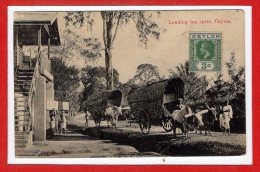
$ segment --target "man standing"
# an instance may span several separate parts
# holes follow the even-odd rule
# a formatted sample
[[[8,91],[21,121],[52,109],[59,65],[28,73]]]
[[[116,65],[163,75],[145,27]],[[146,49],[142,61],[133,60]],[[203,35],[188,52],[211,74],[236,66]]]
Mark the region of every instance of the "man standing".
[[[227,101],[229,100],[225,101],[225,104],[223,108],[223,120],[222,118],[223,122],[222,123],[224,124],[225,134],[227,129],[228,131],[229,136],[230,134],[230,121],[233,117],[233,111],[231,105],[229,105],[229,101]]]
[[[50,121],[55,121],[56,112],[54,108],[52,109],[54,110],[50,110],[49,113]]]
[[[50,128],[55,129],[56,128],[57,131],[56,125],[55,127],[56,118],[56,112],[54,108],[53,109],[49,111],[50,123],[49,121],[50,127]]]
[[[68,116],[66,111],[64,110],[62,110],[61,117],[61,131],[60,131],[62,135],[62,133],[63,129],[66,135],[67,130],[66,126],[68,125],[66,125],[67,121],[66,116]]]
[[[183,99],[181,98],[177,99],[179,100],[179,104],[176,106],[181,110],[185,110],[185,106],[186,107],[183,103]]]
[[[85,127],[88,127],[88,120],[90,115],[91,115],[89,111],[88,112],[88,107],[85,111]]]

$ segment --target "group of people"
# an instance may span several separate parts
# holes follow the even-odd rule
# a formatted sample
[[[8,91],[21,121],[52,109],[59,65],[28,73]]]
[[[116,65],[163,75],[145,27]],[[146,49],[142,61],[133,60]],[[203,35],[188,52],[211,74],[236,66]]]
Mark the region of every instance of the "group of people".
[[[50,127],[54,129],[56,130],[54,131],[60,132],[62,134],[64,130],[65,135],[67,131],[67,119],[66,119],[68,115],[68,112],[64,110],[60,111],[55,111],[57,110],[53,109],[49,111],[50,123]]]
[[[220,128],[224,131],[224,135],[226,133],[230,134],[230,121],[233,117],[233,110],[231,105],[230,105],[228,100],[226,100],[223,104],[219,106],[219,124]],[[193,115],[197,117],[196,118],[198,121],[198,126],[204,126],[204,124],[202,118],[202,114],[206,113],[211,109],[207,103],[205,103],[205,106],[195,109],[195,113],[192,113],[191,109],[183,103],[183,99],[179,98],[178,100],[178,104],[176,105],[175,110],[186,110],[187,114],[186,112],[185,118],[187,118]],[[166,107],[163,107],[164,110],[167,114],[172,115],[167,109]]]
[[[218,121],[219,119],[219,124],[220,130],[221,128],[224,132],[224,134],[228,133],[230,136],[230,121],[233,117],[233,110],[231,105],[230,105],[228,100],[226,100],[223,104],[219,105],[218,112],[219,116]],[[201,113],[205,113],[203,112],[208,110],[206,109],[209,109],[209,107],[207,103],[206,106],[205,110],[199,110],[195,112],[195,115],[200,116]],[[202,120],[200,125],[204,125],[203,124]]]

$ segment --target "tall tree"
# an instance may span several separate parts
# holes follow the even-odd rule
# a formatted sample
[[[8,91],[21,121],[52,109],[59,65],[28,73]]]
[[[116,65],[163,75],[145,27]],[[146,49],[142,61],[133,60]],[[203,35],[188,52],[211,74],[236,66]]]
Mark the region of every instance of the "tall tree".
[[[229,61],[225,63],[227,71],[229,76],[228,80],[225,81],[223,78],[223,74],[221,73],[217,74],[212,86],[207,90],[208,97],[212,99],[212,101],[222,101],[228,99],[233,99],[239,97],[237,96],[242,96],[242,98],[245,94],[245,71],[244,67],[241,67],[237,68],[235,62],[236,64],[236,60],[235,53],[231,52],[230,60]]]
[[[185,86],[184,97],[184,102],[191,104],[195,102],[204,101],[206,97],[205,98],[206,89],[207,91],[208,82],[206,78],[206,76],[199,76],[194,72],[190,72],[189,69],[189,61],[187,61],[183,64],[179,64],[181,65],[177,66],[175,71],[173,70],[170,71],[171,77],[180,77],[183,81]]]
[[[136,73],[133,78],[128,81],[129,84],[132,85],[142,86],[152,82],[155,82],[160,80],[160,76],[158,67],[151,64],[142,64],[138,66],[137,69]]]
[[[71,61],[73,57],[77,57],[79,59],[80,56],[85,57],[85,64],[89,61],[95,61],[102,56],[101,55],[100,50],[101,52],[101,44],[98,40],[97,38],[83,38],[74,32],[69,29],[67,29],[62,32],[61,37],[63,38],[63,42],[61,46],[53,47],[51,49],[51,55],[61,59],[67,62]]]
[[[230,87],[230,84],[226,81],[224,81],[222,73],[218,73],[214,76],[216,76],[216,78],[213,82],[213,83],[210,87],[206,92],[207,98],[213,102],[217,102],[225,100],[228,95]]]
[[[113,89],[114,85],[113,84],[113,73],[112,58],[112,54],[111,49],[112,49],[120,26],[127,25],[131,21],[135,22],[135,25],[138,32],[138,37],[141,43],[146,47],[148,41],[148,37],[151,36],[159,40],[160,34],[160,29],[158,25],[152,20],[153,13],[150,13],[142,11],[101,11],[100,13],[102,18],[103,30],[103,39],[105,55],[106,75],[107,80],[106,85],[107,89]],[[79,11],[77,12],[68,12],[65,17],[65,21],[67,26],[71,24],[78,27],[87,26],[91,30],[95,20],[91,18],[91,12],[85,12]],[[156,13],[159,14],[159,12]]]
[[[97,67],[87,66],[81,70],[81,82],[83,83],[84,87],[84,99],[91,95],[95,92],[106,89],[106,69],[103,67]],[[113,70],[114,74],[114,82],[115,84],[119,84],[119,75],[116,69]]]
[[[238,93],[239,94],[245,94],[245,68],[240,66],[237,70],[236,65],[236,60],[235,53],[233,52],[231,52],[230,61],[225,63],[226,66],[228,71],[229,76],[229,80],[228,82],[230,86],[229,93],[229,97],[232,98],[236,97]]]
[[[70,65],[73,60],[79,60],[80,57],[84,57],[85,63],[86,64],[88,64],[88,62],[96,62],[97,59],[101,57],[101,48],[102,50],[101,44],[98,40],[97,38],[85,38],[80,36],[74,32],[67,28],[67,29],[62,32],[61,31],[61,36],[63,39],[61,46],[52,46],[50,50],[51,57],[54,57],[59,59],[65,62],[66,65]],[[26,46],[25,49],[26,54],[30,54],[30,55],[33,59],[38,52],[38,47],[36,46]],[[45,45],[41,50],[42,54],[47,54],[48,49]]]
[[[55,100],[62,101],[68,101],[72,110],[76,110],[79,108],[78,105],[78,96],[76,91],[79,86],[80,79],[79,76],[79,70],[73,66],[69,67],[65,65],[65,62],[58,58],[52,58],[51,61],[52,68],[53,70],[54,80]]]

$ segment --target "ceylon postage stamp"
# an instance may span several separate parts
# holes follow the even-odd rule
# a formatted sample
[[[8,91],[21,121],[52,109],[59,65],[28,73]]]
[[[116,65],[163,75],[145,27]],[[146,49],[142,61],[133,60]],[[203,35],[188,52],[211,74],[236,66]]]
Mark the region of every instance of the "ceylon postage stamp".
[[[221,69],[221,53],[222,37],[222,33],[218,32],[214,33],[200,32],[191,32],[189,36],[190,44],[189,50],[190,54],[190,70],[193,71],[220,71]]]

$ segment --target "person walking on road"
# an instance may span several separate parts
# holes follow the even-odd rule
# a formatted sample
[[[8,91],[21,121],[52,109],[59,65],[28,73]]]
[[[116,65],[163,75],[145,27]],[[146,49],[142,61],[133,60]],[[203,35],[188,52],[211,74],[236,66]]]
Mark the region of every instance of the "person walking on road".
[[[50,122],[51,121],[55,121],[56,112],[54,108],[53,109],[49,111]]]
[[[63,129],[66,135],[67,130],[66,125],[67,120],[66,122],[66,117],[67,115],[65,111],[62,111],[61,116],[61,134],[62,134]]]
[[[89,111],[88,112],[88,107],[85,111],[85,127],[88,127],[89,125],[88,120],[89,122],[89,116],[91,115]]]
[[[50,127],[51,128],[54,130],[57,130],[55,123],[56,125],[56,119],[57,121],[56,116],[56,112],[54,108],[53,109],[49,111],[50,123],[49,121]]]

